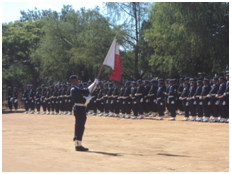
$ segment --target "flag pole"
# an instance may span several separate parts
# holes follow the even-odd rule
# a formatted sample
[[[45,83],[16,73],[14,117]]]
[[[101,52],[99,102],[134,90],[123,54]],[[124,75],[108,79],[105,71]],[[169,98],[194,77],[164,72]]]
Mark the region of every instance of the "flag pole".
[[[104,67],[104,63],[101,67],[96,79],[99,79],[100,76],[103,68]],[[118,32],[117,33],[114,39],[117,38]],[[95,84],[94,83],[93,90],[95,88]],[[90,95],[92,95],[93,91],[92,91]]]

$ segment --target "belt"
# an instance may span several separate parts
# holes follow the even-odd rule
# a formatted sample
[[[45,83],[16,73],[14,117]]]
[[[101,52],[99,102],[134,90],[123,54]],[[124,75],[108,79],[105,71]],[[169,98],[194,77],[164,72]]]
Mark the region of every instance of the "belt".
[[[135,96],[143,95],[142,94],[142,93],[136,93]]]
[[[75,103],[76,106],[85,106],[85,104],[79,103]]]
[[[111,96],[107,96],[107,98],[111,98]]]
[[[169,96],[167,97],[170,98],[175,97],[171,95]]]

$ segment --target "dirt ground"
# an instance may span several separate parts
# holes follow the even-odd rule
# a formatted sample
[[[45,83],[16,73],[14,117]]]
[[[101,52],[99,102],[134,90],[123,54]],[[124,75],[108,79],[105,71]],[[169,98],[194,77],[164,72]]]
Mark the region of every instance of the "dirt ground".
[[[2,168],[3,172],[167,172],[171,171],[176,172],[229,172],[229,124],[223,123],[212,123],[182,122],[183,116],[177,116],[176,122],[169,122],[167,115],[163,121],[157,121],[156,118],[146,118],[142,120],[135,120],[92,116],[88,116],[85,127],[85,131],[82,145],[89,148],[89,152],[75,152],[73,139],[74,131],[74,116],[60,115],[38,115],[24,114],[22,109],[19,113],[5,113],[3,110],[2,119]]]

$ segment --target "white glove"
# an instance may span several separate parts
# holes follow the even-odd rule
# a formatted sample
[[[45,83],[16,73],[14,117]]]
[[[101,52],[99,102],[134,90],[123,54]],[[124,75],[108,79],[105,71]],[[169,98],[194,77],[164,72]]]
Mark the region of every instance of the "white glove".
[[[125,101],[123,101],[123,104],[125,104]]]
[[[39,104],[39,102],[36,103]]]
[[[113,104],[113,100],[111,100],[111,104]]]
[[[210,94],[208,94],[207,96],[209,99],[210,95]]]
[[[25,102],[28,103],[28,101]]]
[[[54,101],[51,102],[54,103]]]
[[[147,100],[146,98],[146,103],[149,102],[148,98]]]
[[[108,104],[108,100],[106,100],[106,104]]]
[[[174,104],[174,101],[171,101],[171,104]]]
[[[186,102],[186,106],[189,106],[189,102]]]
[[[65,102],[67,102],[67,99],[65,99]]]
[[[99,79],[95,79],[95,80],[88,88],[90,94],[93,93],[93,92],[95,89],[99,81],[97,80]]]
[[[116,101],[119,102],[119,100]]]
[[[141,97],[140,102],[143,102],[143,98],[142,99]]]
[[[202,96],[200,96],[199,99],[202,100]]]
[[[211,102],[209,100],[208,105],[211,105]]]
[[[130,104],[130,102],[127,103]]]
[[[71,102],[71,100],[68,100],[68,102]]]
[[[200,102],[199,105],[202,105],[202,102]]]
[[[153,101],[154,102],[156,102],[155,98]]]
[[[134,101],[134,105],[135,104],[138,102]]]
[[[92,97],[93,96],[89,95],[88,96],[84,98],[86,99],[85,106],[87,106],[90,101],[92,98]]]
[[[215,105],[219,105],[219,100],[217,100],[215,104]]]
[[[160,104],[161,105],[163,105],[162,101]]]
[[[62,101],[59,102],[62,103]]]
[[[13,98],[12,96],[10,99],[10,102],[12,102]]]
[[[195,100],[193,104],[196,105],[196,101]]]
[[[226,101],[223,101],[222,105],[226,105]]]
[[[218,97],[218,94],[216,94],[215,97]]]
[[[17,103],[18,100],[16,99],[15,98],[14,103]]]

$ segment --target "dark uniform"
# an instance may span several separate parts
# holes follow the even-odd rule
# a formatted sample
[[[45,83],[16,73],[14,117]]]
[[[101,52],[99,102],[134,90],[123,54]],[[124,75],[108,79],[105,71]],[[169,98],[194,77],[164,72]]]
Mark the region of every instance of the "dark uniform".
[[[126,84],[123,96],[123,109],[121,109],[125,112],[121,114],[124,114],[120,117],[123,118],[125,117],[121,117],[126,113],[125,119],[126,117],[127,119],[130,118],[131,110],[131,98],[129,97],[131,93],[131,87],[129,82],[126,82]]]
[[[226,89],[224,95],[223,93],[224,97],[224,101],[226,101],[226,105],[224,105],[224,109],[225,115],[224,113],[226,120],[227,118],[226,122],[229,123],[229,81],[227,81],[226,84]],[[229,74],[226,74],[226,76],[229,76]]]
[[[218,98],[215,97],[219,89],[219,85],[217,82],[215,85],[214,83],[211,87],[211,89],[207,97],[208,97],[208,103],[209,103],[211,107],[210,108],[210,113],[211,113],[213,117],[214,118],[210,120],[213,122],[217,122],[219,120],[217,120],[219,112],[219,105],[216,105]],[[217,80],[217,78],[216,77],[212,78]]]
[[[104,85],[104,94],[103,98],[104,108],[104,112],[105,112],[104,116],[108,116],[109,110],[108,97],[107,98],[108,89],[108,85],[106,82]]]
[[[116,86],[114,86],[113,91],[112,100],[110,101],[113,101],[112,105],[112,109],[113,111],[112,112],[116,114],[113,116],[117,117],[119,114],[119,109],[120,111],[119,106],[119,101],[118,96],[120,91],[119,90]]]
[[[139,84],[143,81],[139,79],[137,82],[138,84],[135,96],[136,96],[136,99],[138,107],[138,112],[140,116],[139,115],[139,119],[142,119],[143,117],[143,110],[144,94],[144,89],[145,91],[143,84]]]
[[[63,110],[63,114],[66,115],[67,114],[66,110],[67,112],[67,88],[65,84],[63,85],[62,94],[62,103],[63,107],[62,105]]]
[[[144,101],[143,106],[144,104],[144,110],[145,114],[143,115],[148,116],[149,113],[151,109],[150,103],[148,95],[149,92],[151,87],[150,88],[149,81],[146,80],[145,83],[147,85],[144,85]]]
[[[125,113],[126,112],[121,110],[123,110],[123,97],[122,99],[124,92],[125,88],[123,85],[120,89],[120,92],[118,97],[119,103],[119,107],[122,115],[122,111],[123,112]]]
[[[195,84],[195,82],[196,81],[192,81],[190,82],[194,84],[194,85],[190,87],[189,92],[188,101],[189,99],[190,112],[192,116],[190,120],[192,121],[196,121],[196,101],[194,96],[197,88]]]
[[[159,85],[157,92],[156,98],[156,102],[158,109],[159,116],[158,120],[163,120],[162,116],[164,116],[165,106],[165,96],[166,88],[163,87],[165,86],[160,86],[161,84],[163,85],[163,81],[159,80],[158,81]]]
[[[41,92],[41,102],[43,109],[43,114],[46,114],[46,102],[45,98],[46,96],[46,92],[47,92],[44,84],[41,85],[43,88]]]
[[[51,93],[49,87],[47,87],[46,90],[46,98],[45,96],[46,103],[46,107],[48,111],[47,114],[48,116],[50,113],[50,108],[51,102],[50,101]]]
[[[152,111],[152,115],[150,116],[154,117],[156,116],[156,112],[158,112],[158,110],[156,102],[156,96],[158,88],[158,86],[159,85],[155,84],[157,81],[158,80],[154,80],[150,81],[155,83],[152,85],[150,89],[148,94],[150,105],[150,110]]]
[[[68,115],[71,115],[72,113],[72,109],[73,103],[72,103],[70,94],[71,86],[69,86],[67,89],[67,97],[66,95],[67,103],[67,107]],[[72,85],[69,83],[68,83],[67,85]]]
[[[50,114],[54,115],[54,111],[55,107],[56,98],[54,98],[55,89],[54,91],[53,86],[50,86],[50,97],[51,107],[52,113]]]
[[[33,115],[34,111],[35,103],[34,102],[35,90],[33,89],[33,85],[30,85],[31,89],[29,93],[29,101],[31,110],[30,114],[31,112]]]
[[[103,89],[103,84],[100,84],[100,87],[99,92],[97,96],[97,106],[100,112],[99,116],[102,116],[104,111],[104,106],[103,99],[105,92],[104,87]]]
[[[177,91],[177,87],[174,83],[173,85],[169,87],[168,98],[167,97],[167,102],[169,105],[169,110],[171,114],[172,118],[168,120],[170,121],[175,120],[176,114],[176,100],[178,97]],[[170,83],[174,82],[175,81],[171,79],[170,81],[169,79]]]
[[[39,114],[40,110],[40,106],[41,102],[40,100],[41,96],[40,90],[41,89],[37,88],[37,91],[35,95],[35,102],[37,110],[37,114]]]
[[[55,110],[55,114],[56,116],[59,112],[59,108],[58,95],[58,87],[56,84],[54,87],[53,97]]]
[[[226,90],[226,83],[224,82],[220,84],[219,89],[217,95],[218,93],[217,97],[219,98],[218,103],[219,101],[220,111],[221,117],[220,122],[226,122],[225,119],[227,117],[225,113],[225,109],[226,101],[224,95],[224,94]],[[222,76],[221,75],[220,79],[224,79],[224,80],[226,79]]]
[[[203,113],[203,105],[201,97],[200,98],[202,91],[202,82],[201,80],[197,80],[197,88],[195,92],[194,97],[196,101],[196,103],[197,113],[198,117],[196,121],[202,121]]]
[[[63,111],[63,104],[62,100],[63,102],[62,89],[63,85],[60,84],[59,86],[58,95],[59,109],[57,110],[61,110],[60,111],[59,115],[61,115]]]
[[[13,101],[12,101],[14,105],[15,111],[16,112],[17,112],[18,104],[18,94],[17,89],[15,86],[14,88]]]
[[[189,101],[187,100],[189,93],[188,85],[190,85],[186,82],[183,83],[187,85],[184,89],[183,87],[183,91],[179,99],[182,101],[182,105],[185,112],[185,119],[181,120],[184,121],[188,121],[189,113]]]
[[[11,113],[12,111],[12,107],[13,93],[11,88],[9,85],[8,90],[8,96],[7,94],[8,106]]]
[[[181,115],[184,110],[183,107],[182,102],[183,101],[179,100],[177,102],[177,107],[179,110],[179,114]],[[183,83],[180,83],[177,90],[178,96],[182,96],[181,95],[183,91]],[[182,79],[184,78],[180,78],[180,81],[184,80]]]
[[[208,105],[209,103],[208,104],[209,98],[206,96],[210,93],[208,92],[212,89],[211,88],[209,84],[209,80],[210,79],[204,78],[205,79],[203,80],[208,82],[208,84],[204,85],[202,88],[201,98],[199,99],[202,99],[204,113],[205,117],[203,121],[204,122],[208,122],[209,120],[210,115],[210,111],[209,109],[210,105]]]
[[[24,92],[22,98],[22,99],[24,102],[25,110],[25,114],[29,113],[28,112],[29,106],[29,101],[28,103],[29,99],[29,91],[27,90],[27,86],[24,87]]]
[[[136,95],[135,97],[136,91],[137,89],[135,85],[136,85],[136,82],[132,82],[133,86],[131,88],[131,92],[130,96],[131,100],[131,104],[133,112],[134,117],[131,118],[136,118],[138,115],[138,109],[136,97],[137,99]]]
[[[76,143],[76,147],[75,147],[77,151],[87,151],[88,149],[83,147],[81,144],[82,139],[85,127],[86,117],[86,112],[85,108],[86,98],[84,98],[80,89],[76,86],[72,85],[71,87],[71,91],[70,92],[71,98],[74,104],[73,108],[74,112],[75,120],[75,128],[73,141],[77,142]],[[74,75],[69,77],[71,78],[69,79],[76,78],[76,76]]]
[[[112,97],[114,89],[113,87],[113,83],[111,81],[109,84],[107,95],[108,100],[107,98],[108,105],[107,103],[108,107],[108,108],[110,112],[109,117],[113,116],[112,112],[113,114],[113,95]]]

